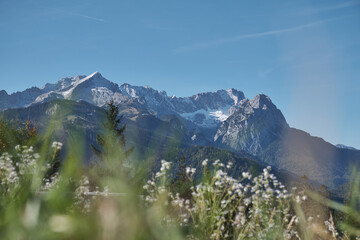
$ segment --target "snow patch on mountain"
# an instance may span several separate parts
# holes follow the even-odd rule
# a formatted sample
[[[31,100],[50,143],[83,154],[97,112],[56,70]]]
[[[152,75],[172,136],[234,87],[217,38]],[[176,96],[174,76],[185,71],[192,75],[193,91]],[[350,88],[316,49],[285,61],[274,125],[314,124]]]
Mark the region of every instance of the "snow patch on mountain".
[[[334,146],[338,147],[337,148],[344,149],[355,150],[359,150],[357,149],[356,148],[341,144],[338,144]]]
[[[209,112],[210,117],[214,117],[217,121],[218,120],[222,122],[225,121],[228,117],[230,115],[226,114],[228,111],[230,107],[227,110],[227,111],[218,110],[213,112]]]
[[[91,89],[93,100],[94,104],[98,106],[103,106],[108,103],[108,100],[111,99],[114,94],[112,91],[104,87],[97,87]]]
[[[77,86],[86,81],[95,77],[97,78],[101,77],[101,74],[98,72],[94,72],[94,73],[84,78],[78,79],[77,79],[69,86],[68,90],[64,91],[62,91],[59,93],[63,95],[65,99],[69,99],[72,93]]]
[[[229,116],[228,112],[231,106],[229,105],[225,107],[220,109],[210,109],[208,110],[204,109],[200,109],[196,111],[187,113],[182,113],[179,115],[186,119],[193,122],[199,126],[208,128],[210,127],[214,127],[218,126],[221,122],[225,121]]]
[[[63,78],[58,81],[58,82],[54,84],[50,83],[45,84],[42,88],[39,88],[45,92],[55,91],[59,91],[64,89],[68,87],[73,84],[73,83],[82,79],[86,77],[86,75],[79,75],[74,77],[68,78]]]
[[[225,91],[227,92],[229,97],[232,99],[233,99],[234,103],[234,105],[237,105],[240,100],[241,100],[239,96],[239,91],[235,89],[232,88]]]

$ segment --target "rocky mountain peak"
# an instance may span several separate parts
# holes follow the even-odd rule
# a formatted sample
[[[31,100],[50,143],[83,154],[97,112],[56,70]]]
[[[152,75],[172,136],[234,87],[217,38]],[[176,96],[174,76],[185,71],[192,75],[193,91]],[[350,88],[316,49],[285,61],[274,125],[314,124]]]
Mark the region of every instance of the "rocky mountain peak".
[[[254,98],[249,101],[250,105],[254,108],[265,108],[265,109],[269,106],[275,107],[270,98],[267,96],[263,94],[259,94],[254,97]]]
[[[102,76],[100,72],[97,71],[83,78],[76,78],[78,77],[72,78],[75,80],[74,85],[77,85],[83,82],[88,81],[96,81],[100,82],[102,81],[106,81],[110,82]]]
[[[261,119],[269,124],[287,125],[285,118],[279,109],[274,105],[269,97],[263,94],[258,94],[252,99],[245,99],[240,102],[233,111],[234,118],[240,116],[243,120],[251,118]]]
[[[8,96],[7,92],[5,90],[1,90],[0,92],[0,96]]]
[[[227,90],[226,91],[228,95],[228,96],[234,100],[234,104],[237,105],[241,100],[245,98],[245,96],[243,92],[233,88],[231,88]]]
[[[58,81],[54,84],[52,83],[48,83],[44,85],[41,89],[44,93],[48,93],[52,91],[56,91],[64,89],[72,85],[76,82],[80,81],[82,79],[86,78],[86,75],[78,75],[74,77],[69,77],[63,78]]]
[[[98,78],[102,77],[101,73],[97,71],[88,76],[88,78]]]
[[[263,94],[259,94],[252,99],[244,99],[239,102],[239,104],[231,109],[231,115],[221,124],[216,133],[214,139],[218,144],[233,149],[247,151],[255,155],[258,154],[272,142],[272,140],[277,138],[284,128],[288,128],[288,125],[282,113],[272,102],[270,98]]]
[[[120,86],[120,90],[122,90],[124,94],[125,94],[133,98],[136,98],[137,97],[136,92],[136,91],[133,87],[133,86],[127,83],[125,83]]]

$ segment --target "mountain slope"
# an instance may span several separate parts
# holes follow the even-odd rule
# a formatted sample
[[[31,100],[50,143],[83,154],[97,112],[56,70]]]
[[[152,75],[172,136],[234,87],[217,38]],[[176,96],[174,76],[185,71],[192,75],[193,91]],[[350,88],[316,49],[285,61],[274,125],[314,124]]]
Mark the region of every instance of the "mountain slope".
[[[214,161],[216,157],[227,156],[224,161],[234,161],[234,169],[241,169],[244,171],[248,168],[258,172],[265,165],[260,165],[252,159],[251,155],[244,153],[237,154],[224,150],[209,146],[197,146],[192,144],[191,136],[178,116],[168,116],[162,120],[146,111],[139,111],[130,104],[124,103],[119,105],[120,113],[124,116],[123,121],[127,126],[125,132],[128,147],[134,146],[135,150],[128,160],[133,161],[149,162],[148,171],[157,166],[162,159],[175,162],[179,159],[181,155],[186,156],[188,165],[199,165],[206,157]],[[60,99],[54,99],[52,101],[34,105],[24,108],[10,109],[0,112],[0,118],[11,121],[18,120],[23,122],[29,118],[33,124],[39,127],[39,135],[45,135],[50,133],[51,141],[59,141],[65,144],[62,154],[65,155],[68,149],[67,143],[72,139],[76,138],[77,145],[72,147],[82,148],[78,151],[83,153],[82,158],[85,163],[89,163],[95,159],[89,144],[96,144],[96,134],[101,131],[101,122],[105,120],[105,110],[84,101],[76,101]]]
[[[281,112],[276,107],[266,95],[257,95],[253,100],[242,100],[234,112],[218,129],[214,139],[218,146],[237,151],[246,151],[258,157],[268,164],[280,169],[284,169],[298,175],[305,175],[310,179],[326,185],[332,187],[342,184],[347,180],[352,167],[360,164],[360,151],[345,149],[340,149],[326,142],[320,138],[310,136],[308,133],[292,128],[290,128]]]
[[[260,94],[251,99],[245,99],[244,93],[235,89],[221,90],[196,94],[189,97],[170,97],[163,91],[158,91],[150,87],[133,86],[126,83],[119,85],[104,78],[98,71],[88,76],[81,75],[74,77],[60,79],[56,84],[47,84],[41,88],[36,87],[9,95],[4,91],[0,91],[0,110],[12,108],[25,108],[21,110],[6,110],[3,115],[13,112],[9,118],[15,118],[16,114],[20,114],[22,119],[32,119],[33,115],[50,114],[56,111],[56,107],[45,107],[55,103],[60,104],[60,99],[77,101],[85,109],[75,116],[69,116],[65,119],[59,117],[56,122],[64,121],[63,125],[68,124],[64,129],[69,129],[78,124],[80,133],[83,129],[92,128],[86,134],[86,139],[95,140],[95,129],[95,120],[93,114],[97,115],[106,104],[112,99],[119,104],[128,124],[129,142],[142,145],[140,155],[145,153],[149,156],[158,157],[158,153],[164,151],[166,147],[175,148],[179,146],[191,145],[214,146],[240,153],[246,152],[257,157],[257,162],[263,162],[298,175],[306,175],[310,179],[329,186],[334,187],[348,180],[348,174],[353,165],[357,166],[360,162],[360,150],[336,147],[326,142],[322,138],[313,137],[303,131],[291,128],[283,115],[267,95]],[[38,120],[39,125],[46,126],[50,121],[46,120]]]

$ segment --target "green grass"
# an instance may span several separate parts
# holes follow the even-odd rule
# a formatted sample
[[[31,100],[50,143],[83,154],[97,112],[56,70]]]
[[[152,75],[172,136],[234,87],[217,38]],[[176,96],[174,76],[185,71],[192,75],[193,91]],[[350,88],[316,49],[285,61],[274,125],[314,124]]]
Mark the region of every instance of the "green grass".
[[[81,141],[69,142],[72,147],[60,170],[56,174],[48,175],[59,148],[48,143],[46,152],[44,145],[39,155],[30,147],[17,147],[16,156],[3,154],[0,159],[0,178],[1,182],[0,193],[0,236],[4,239],[289,239],[350,239],[359,234],[359,178],[355,178],[353,192],[348,207],[297,189],[290,193],[267,168],[257,177],[246,172],[236,179],[228,175],[227,170],[233,168],[228,162],[212,161],[205,161],[195,169],[187,169],[186,176],[189,183],[189,194],[182,196],[173,191],[171,184],[173,163],[163,162],[160,170],[152,178],[139,180],[135,166],[124,167],[122,155],[112,154],[98,166],[86,168],[81,161]],[[347,220],[339,223],[330,218],[326,223],[309,219],[308,213],[301,208],[311,197],[337,211],[344,212]],[[144,187],[139,188],[134,182],[144,182]],[[193,180],[194,173],[198,174],[202,180]]]

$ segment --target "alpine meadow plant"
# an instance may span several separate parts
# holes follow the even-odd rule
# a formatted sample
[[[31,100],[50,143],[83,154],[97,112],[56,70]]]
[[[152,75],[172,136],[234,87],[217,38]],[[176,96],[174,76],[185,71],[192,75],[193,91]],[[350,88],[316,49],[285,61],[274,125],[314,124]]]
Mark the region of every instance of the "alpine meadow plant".
[[[37,127],[32,125],[30,121],[28,120],[21,124],[19,123],[11,123],[0,119],[0,153],[6,152],[10,153],[14,153],[14,147],[18,145],[31,145],[35,143],[37,139]]]
[[[49,145],[51,154],[39,154],[30,146],[16,146],[14,150],[16,154],[3,153],[0,157],[0,235],[2,239],[162,239],[300,239],[358,239],[358,207],[340,205],[326,199],[317,199],[325,202],[333,209],[344,211],[351,218],[346,222],[336,223],[331,213],[328,220],[319,225],[314,225],[312,219],[307,219],[301,211],[301,206],[313,197],[310,193],[294,188],[290,191],[271,173],[271,167],[266,167],[256,177],[245,171],[237,178],[230,176],[227,171],[232,168],[233,162],[224,163],[219,160],[211,161],[205,159],[201,164],[201,169],[186,166],[181,168],[190,184],[188,190],[190,194],[183,195],[175,191],[171,186],[174,164],[162,159],[160,168],[150,179],[146,180],[141,192],[137,190],[124,178],[110,171],[110,175],[96,179],[97,186],[92,186],[88,176],[95,177],[101,176],[81,169],[81,163],[76,160],[71,153],[56,173],[49,174],[49,170],[62,147],[62,143],[56,142]],[[119,159],[106,159],[103,164],[113,162]],[[358,197],[353,197],[351,203],[358,203]]]
[[[177,222],[179,226],[187,229],[189,238],[202,239],[289,239],[299,236],[296,230],[296,223],[298,222],[295,216],[290,213],[290,202],[292,197],[274,175],[269,173],[270,167],[264,169],[261,175],[253,178],[248,172],[243,172],[243,176],[240,180],[229,177],[226,171],[233,163],[228,163],[226,166],[217,159],[213,164],[214,165],[213,174],[209,179],[205,179],[195,186],[191,187],[192,195],[190,199],[181,198],[178,193],[167,192],[169,199],[169,205],[173,208],[172,213],[176,212],[178,215],[171,215],[167,216],[167,222]],[[144,187],[146,191],[145,201],[149,204],[156,202],[158,198],[157,196],[165,192],[165,180],[157,181],[158,178],[166,175],[167,165],[164,161],[161,169],[150,182],[149,180]],[[188,177],[192,178],[196,170],[193,168],[187,168]],[[204,173],[206,176],[208,160],[204,160],[202,164]]]
[[[336,228],[331,212],[328,220],[319,225],[313,223],[312,217],[306,219],[301,209],[302,204],[306,204],[309,199],[305,191],[299,191],[295,186],[290,193],[286,188],[271,172],[271,167],[266,167],[259,175],[254,177],[248,172],[243,172],[241,179],[236,179],[228,175],[226,170],[231,168],[232,163],[225,164],[216,159],[212,164],[213,168],[209,170],[209,160],[205,159],[202,163],[203,179],[197,184],[191,187],[191,198],[183,198],[179,193],[175,193],[166,187],[168,180],[168,172],[171,168],[171,164],[163,160],[160,170],[155,176],[144,185],[145,193],[145,202],[148,207],[161,204],[165,205],[168,211],[163,217],[163,224],[168,225],[176,225],[182,229],[185,239],[348,239],[352,236],[357,239],[356,235],[357,227],[346,227],[352,230],[350,235],[346,230],[340,234]],[[192,179],[197,170],[187,166],[188,179]]]

